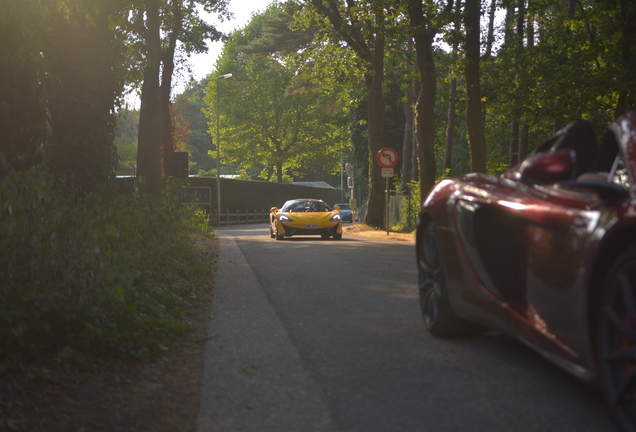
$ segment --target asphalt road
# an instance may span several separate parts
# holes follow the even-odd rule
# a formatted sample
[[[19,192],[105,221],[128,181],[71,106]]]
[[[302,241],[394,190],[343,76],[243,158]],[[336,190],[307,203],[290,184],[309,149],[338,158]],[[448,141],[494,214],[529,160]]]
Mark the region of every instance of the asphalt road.
[[[266,224],[217,230],[220,242],[219,270],[211,319],[198,428],[199,432],[236,431],[324,431],[531,432],[615,432],[600,394],[543,359],[521,343],[494,333],[471,339],[439,340],[427,334],[422,323],[417,299],[414,245],[400,242],[345,236],[339,241],[307,237],[276,241],[270,238]]]

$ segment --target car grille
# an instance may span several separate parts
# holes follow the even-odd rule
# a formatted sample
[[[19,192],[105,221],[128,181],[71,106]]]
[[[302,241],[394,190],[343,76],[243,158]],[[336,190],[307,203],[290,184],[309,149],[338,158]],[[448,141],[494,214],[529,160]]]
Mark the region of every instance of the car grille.
[[[291,236],[292,235],[332,235],[337,234],[337,230],[338,224],[328,228],[314,229],[310,229],[298,228],[282,223],[285,231],[285,235]]]

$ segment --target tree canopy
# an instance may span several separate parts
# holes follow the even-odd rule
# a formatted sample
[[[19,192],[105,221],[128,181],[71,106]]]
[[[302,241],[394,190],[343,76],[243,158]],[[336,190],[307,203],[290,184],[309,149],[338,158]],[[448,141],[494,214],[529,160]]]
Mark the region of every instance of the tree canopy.
[[[125,86],[140,85],[142,89],[136,164],[149,183],[157,183],[168,175],[164,161],[186,141],[203,171],[212,167],[210,135],[198,110],[204,99],[209,122],[215,122],[218,107],[221,124],[221,149],[225,163],[265,178],[303,177],[338,172],[340,157],[353,158],[368,189],[368,223],[379,226],[384,212],[378,197],[384,193],[374,155],[383,145],[397,148],[401,158],[413,159],[397,177],[419,178],[422,196],[441,176],[475,170],[497,174],[516,162],[556,130],[574,119],[588,119],[599,128],[636,105],[635,4],[624,0],[504,0],[434,0],[366,1],[298,0],[276,3],[227,40],[224,51],[205,83],[195,83],[187,90],[200,99],[186,111],[182,96],[172,97],[172,77],[181,57],[205,50],[205,42],[223,36],[201,18],[201,10],[228,17],[226,0],[49,0],[0,1],[0,35],[4,43],[0,58],[0,176],[38,165],[47,167],[61,186],[94,189],[113,174],[119,162],[114,143],[114,120]],[[233,79],[217,82],[217,76],[233,72]],[[466,107],[465,115],[457,115],[462,105]]]
[[[223,125],[221,137],[221,151],[225,162],[238,164],[240,171],[244,173],[255,169],[259,169],[259,177],[280,182],[288,175],[303,176],[309,172],[322,171],[330,174],[339,172],[338,161],[344,144],[338,123],[341,119],[341,106],[337,99],[309,79],[304,73],[305,65],[298,62],[298,57],[287,53],[290,36],[297,44],[307,39],[307,33],[289,31],[282,33],[277,32],[280,22],[287,17],[286,11],[274,4],[265,14],[254,18],[250,24],[231,35],[231,41],[226,44],[216,70],[209,81],[207,96],[207,114],[214,132],[217,112]],[[232,72],[232,79],[221,82],[217,77]]]

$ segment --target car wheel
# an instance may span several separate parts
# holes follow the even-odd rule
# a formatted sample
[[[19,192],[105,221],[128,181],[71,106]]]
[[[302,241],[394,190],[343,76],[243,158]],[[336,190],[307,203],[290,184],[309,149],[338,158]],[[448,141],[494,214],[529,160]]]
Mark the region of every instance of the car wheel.
[[[340,233],[338,234],[334,234],[333,237],[334,240],[340,240],[342,238],[342,234]]]
[[[438,233],[434,223],[429,223],[424,230],[418,245],[418,270],[420,305],[425,324],[429,332],[434,336],[440,338],[461,337],[469,334],[469,324],[457,317],[452,308],[447,294],[445,276]]]
[[[636,430],[636,366],[636,246],[632,246],[621,253],[612,267],[605,284],[599,306],[597,341],[597,357],[601,387],[614,419],[621,430],[626,431]]]
[[[275,233],[275,239],[278,240],[282,240],[284,239],[284,235],[279,234],[278,230],[278,226],[276,224]]]
[[[271,225],[270,223],[270,229],[269,227],[270,234],[270,238],[275,238],[275,235]]]

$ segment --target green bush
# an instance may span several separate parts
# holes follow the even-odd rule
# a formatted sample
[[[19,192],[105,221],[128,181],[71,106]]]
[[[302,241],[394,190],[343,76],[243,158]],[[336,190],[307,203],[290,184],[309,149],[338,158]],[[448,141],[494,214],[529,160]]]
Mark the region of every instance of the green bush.
[[[194,206],[185,208],[178,203],[180,184],[167,184],[159,195],[142,194],[121,195],[106,187],[98,193],[80,197],[54,190],[41,173],[10,173],[0,184],[0,364],[9,364],[19,359],[52,354],[68,346],[79,353],[145,356],[163,349],[167,338],[187,328],[180,315],[181,308],[196,297],[198,288],[209,271],[209,265],[200,259],[190,235],[194,233],[206,234],[210,231],[203,213]]]
[[[411,232],[415,230],[421,204],[420,201],[420,190],[419,183],[415,181],[407,182],[407,191],[406,195],[401,202],[399,222],[393,227],[396,231],[403,232]]]

